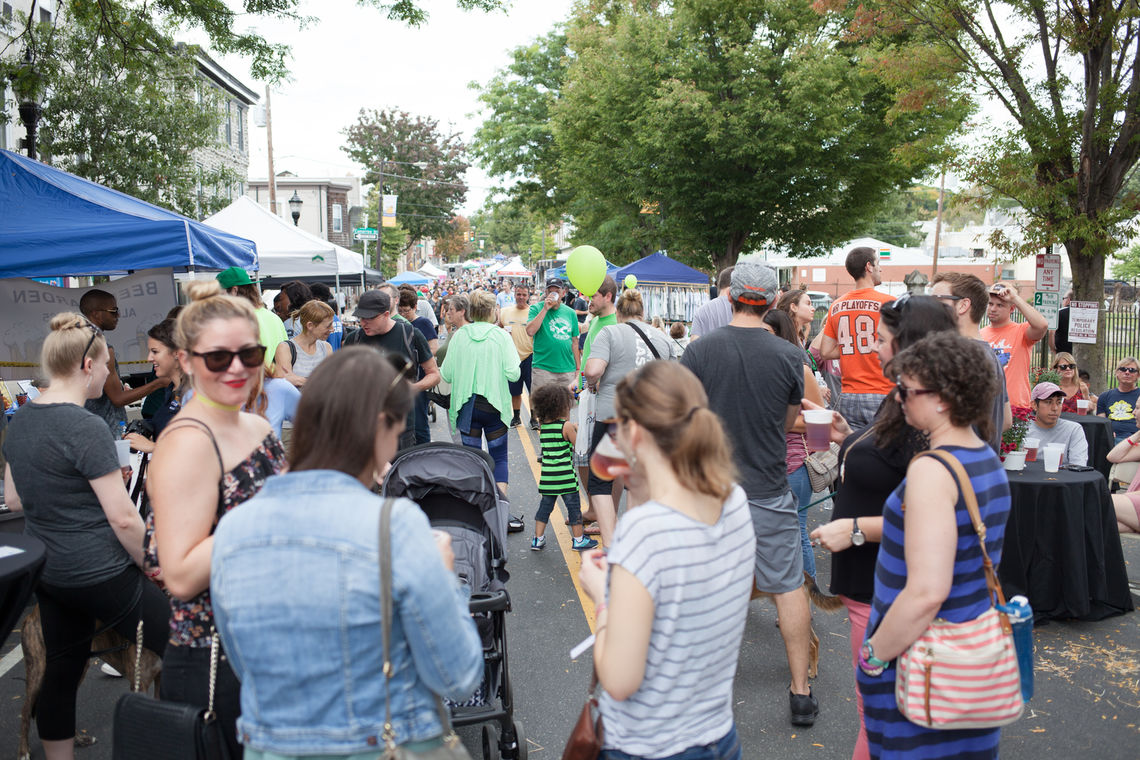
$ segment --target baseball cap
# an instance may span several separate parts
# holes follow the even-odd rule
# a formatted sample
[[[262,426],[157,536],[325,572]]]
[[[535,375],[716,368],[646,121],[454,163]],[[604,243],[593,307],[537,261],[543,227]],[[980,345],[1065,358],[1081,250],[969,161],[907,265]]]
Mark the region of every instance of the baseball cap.
[[[372,290],[364,293],[360,298],[353,315],[358,318],[369,319],[376,317],[391,310],[391,300],[389,296],[386,292],[378,290]]]
[[[732,273],[729,293],[731,300],[750,305],[761,306],[770,306],[775,304],[778,294],[779,283],[775,270],[768,266],[755,262],[739,262],[735,267]]]
[[[253,283],[248,274],[245,270],[238,266],[234,266],[224,270],[216,275],[216,279],[224,290],[241,285],[249,285]]]
[[[564,281],[560,278],[555,277],[547,280],[546,285],[546,289],[554,288],[565,289],[566,285]]]
[[[1058,394],[1064,396],[1064,391],[1057,385],[1051,382],[1042,382],[1035,385],[1031,392],[1031,400],[1043,400]]]

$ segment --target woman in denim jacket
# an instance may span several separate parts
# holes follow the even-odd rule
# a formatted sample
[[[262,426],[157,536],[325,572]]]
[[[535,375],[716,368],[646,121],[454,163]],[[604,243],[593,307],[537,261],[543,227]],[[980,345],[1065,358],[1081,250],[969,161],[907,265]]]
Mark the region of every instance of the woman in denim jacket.
[[[257,496],[222,520],[215,535],[211,572],[211,589],[218,630],[242,686],[238,731],[247,760],[305,756],[375,758],[382,749],[386,699],[382,661],[378,562],[393,562],[393,591],[391,709],[395,742],[417,752],[439,746],[442,732],[434,695],[460,701],[472,694],[483,674],[482,645],[468,610],[469,591],[455,578],[449,537],[433,533],[424,514],[408,499],[397,500],[391,513],[392,557],[378,557],[378,527],[382,500],[369,490],[395,451],[414,393],[381,352],[362,347],[343,349],[319,365],[301,397],[289,459],[290,473],[271,478]]]

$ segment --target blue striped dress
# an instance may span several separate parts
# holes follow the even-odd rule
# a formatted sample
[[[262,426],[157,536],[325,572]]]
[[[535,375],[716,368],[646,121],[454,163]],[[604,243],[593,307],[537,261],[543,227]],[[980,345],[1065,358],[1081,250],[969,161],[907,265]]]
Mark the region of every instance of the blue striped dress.
[[[898,712],[894,693],[896,671],[893,662],[880,676],[872,677],[857,669],[857,682],[864,701],[865,721],[871,756],[877,758],[933,758],[980,759],[997,757],[1001,729],[932,730],[911,723]],[[966,469],[976,494],[980,513],[987,529],[987,550],[996,570],[1000,561],[1006,523],[1010,506],[1009,488],[1005,472],[997,456],[988,445],[976,449],[954,446],[939,447],[955,456]],[[989,607],[980,545],[961,494],[955,506],[958,528],[958,536],[952,587],[937,616],[952,622],[963,622],[974,619]],[[869,639],[908,580],[904,548],[903,499],[906,483],[905,479],[885,502],[882,541],[876,566],[873,602],[866,635]]]

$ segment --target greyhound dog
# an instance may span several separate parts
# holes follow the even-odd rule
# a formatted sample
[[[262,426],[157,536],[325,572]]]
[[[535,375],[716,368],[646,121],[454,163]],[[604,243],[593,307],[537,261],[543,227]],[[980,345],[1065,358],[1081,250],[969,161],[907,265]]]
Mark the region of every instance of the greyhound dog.
[[[26,676],[26,695],[22,710],[17,758],[21,760],[30,760],[29,730],[43,682],[46,663],[46,654],[39,608],[37,604],[25,618],[21,630],[21,644]],[[103,626],[97,620],[95,629],[103,631],[93,638],[91,646],[92,656],[97,655],[117,671],[121,673],[129,684],[134,684],[136,669],[136,643],[125,638],[113,630],[102,630]],[[158,695],[161,676],[161,659],[151,651],[144,649],[141,655],[139,673],[139,690],[146,693],[153,685],[154,695]],[[87,746],[94,743],[94,737],[84,735],[76,738],[77,746]]]
[[[838,597],[825,595],[819,588],[814,579],[805,570],[804,574],[805,580],[802,588],[810,604],[826,612],[833,612],[844,605]],[[810,632],[809,666],[808,675],[811,679],[818,675],[819,648],[819,639],[812,625]],[[758,590],[754,584],[750,599],[762,598],[773,598],[773,594]]]

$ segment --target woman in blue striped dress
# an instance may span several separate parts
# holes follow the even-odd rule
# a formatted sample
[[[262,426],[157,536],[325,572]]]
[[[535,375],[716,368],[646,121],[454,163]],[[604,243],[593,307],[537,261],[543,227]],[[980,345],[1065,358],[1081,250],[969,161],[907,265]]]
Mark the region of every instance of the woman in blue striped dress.
[[[894,660],[923,633],[935,616],[955,623],[973,620],[989,608],[980,544],[956,482],[948,467],[932,457],[914,459],[903,482],[885,502],[882,541],[877,561],[872,608],[859,663],[858,684],[864,700],[865,720],[871,755],[876,758],[997,758],[1000,729],[936,730],[912,724],[896,709]],[[987,550],[996,567],[999,562],[1010,503],[1008,483],[998,455],[987,445],[991,403],[998,386],[981,343],[949,333],[935,333],[896,355],[889,368],[898,379],[898,392],[908,424],[930,435],[930,449],[941,449],[954,455],[967,471],[986,527]]]

